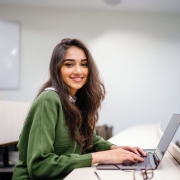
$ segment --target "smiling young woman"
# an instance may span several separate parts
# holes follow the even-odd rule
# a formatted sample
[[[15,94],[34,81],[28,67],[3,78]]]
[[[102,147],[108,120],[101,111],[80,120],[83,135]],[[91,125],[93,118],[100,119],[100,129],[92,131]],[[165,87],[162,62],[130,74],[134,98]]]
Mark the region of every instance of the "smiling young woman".
[[[95,128],[98,118],[98,110],[105,95],[105,88],[99,76],[99,73],[95,63],[87,47],[80,40],[65,38],[54,49],[52,55],[49,68],[50,74],[49,80],[42,86],[29,111],[23,128],[20,137],[18,145],[19,153],[19,159],[13,174],[13,180],[26,180],[31,179],[36,180],[43,179],[56,179],[60,180],[62,179],[75,168],[90,166],[95,163],[102,163],[106,164],[113,163],[121,163],[126,160],[134,161],[137,160],[142,161],[140,154],[146,155],[140,148],[127,146],[123,147],[114,145],[95,134]]]

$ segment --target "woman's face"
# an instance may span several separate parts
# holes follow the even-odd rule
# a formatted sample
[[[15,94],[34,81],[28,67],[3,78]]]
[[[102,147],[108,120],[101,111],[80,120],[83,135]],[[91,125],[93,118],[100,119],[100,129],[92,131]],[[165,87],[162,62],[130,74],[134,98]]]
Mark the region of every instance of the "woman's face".
[[[86,83],[88,74],[88,65],[87,58],[85,52],[81,49],[75,46],[71,46],[67,51],[64,58],[64,61],[60,69],[60,75],[61,75],[64,82],[68,87],[70,92],[70,94],[73,98],[77,91],[77,90],[81,88]]]

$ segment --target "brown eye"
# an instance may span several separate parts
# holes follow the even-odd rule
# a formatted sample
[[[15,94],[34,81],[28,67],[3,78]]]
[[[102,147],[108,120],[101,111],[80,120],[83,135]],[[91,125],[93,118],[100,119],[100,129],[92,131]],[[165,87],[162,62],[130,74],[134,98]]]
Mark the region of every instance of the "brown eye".
[[[87,67],[88,65],[87,61],[86,63],[82,63],[82,67],[83,66]]]
[[[73,63],[65,63],[65,66],[69,67],[73,66]]]

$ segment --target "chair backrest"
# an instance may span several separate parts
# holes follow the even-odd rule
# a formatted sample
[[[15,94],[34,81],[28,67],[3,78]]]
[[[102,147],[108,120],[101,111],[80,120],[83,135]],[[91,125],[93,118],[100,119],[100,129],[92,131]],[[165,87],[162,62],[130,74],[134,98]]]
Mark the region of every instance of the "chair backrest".
[[[16,102],[8,101],[4,101],[0,100],[0,146],[2,145],[11,143],[16,142],[19,140],[19,136],[24,123],[26,117],[31,104],[30,103]]]
[[[107,140],[111,138],[112,136],[113,127],[111,125],[110,127],[105,124],[105,125],[100,126],[96,126],[95,130],[96,128],[96,134],[100,136],[104,139]]]

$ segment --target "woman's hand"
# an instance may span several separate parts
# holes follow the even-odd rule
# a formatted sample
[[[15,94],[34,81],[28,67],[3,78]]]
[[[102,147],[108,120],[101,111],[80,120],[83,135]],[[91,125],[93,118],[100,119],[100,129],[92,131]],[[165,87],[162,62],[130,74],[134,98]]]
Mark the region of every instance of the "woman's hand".
[[[119,146],[120,147],[115,146],[117,147],[112,149],[114,150],[103,151],[94,153],[92,153],[92,164],[98,163],[109,164],[118,164],[122,163],[127,160],[134,162],[137,161],[145,161],[140,156],[133,152],[131,152],[132,148],[131,149],[130,147],[130,151],[123,148]],[[129,148],[125,147],[128,149],[129,149]],[[134,147],[133,149],[135,149]]]
[[[117,149],[121,148],[134,153],[140,156],[143,155],[141,156],[146,156],[146,154],[142,149],[138,147],[124,146],[118,146],[112,145],[110,149],[111,150]]]

